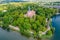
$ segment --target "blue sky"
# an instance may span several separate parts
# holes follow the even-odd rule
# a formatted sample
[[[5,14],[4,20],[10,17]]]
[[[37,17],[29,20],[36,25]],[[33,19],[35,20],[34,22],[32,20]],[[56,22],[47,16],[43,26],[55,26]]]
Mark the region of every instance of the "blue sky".
[[[59,3],[60,0],[0,0],[0,2],[3,1],[36,1],[45,2],[49,2],[58,1]]]

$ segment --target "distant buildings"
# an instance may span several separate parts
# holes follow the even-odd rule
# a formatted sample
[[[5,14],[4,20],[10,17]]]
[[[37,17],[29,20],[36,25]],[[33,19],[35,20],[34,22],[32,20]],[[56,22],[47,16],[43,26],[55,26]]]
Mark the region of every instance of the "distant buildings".
[[[34,2],[60,2],[60,0],[0,0],[0,3],[5,2],[14,2],[23,1]]]
[[[22,0],[25,1],[36,2],[60,2],[60,0]]]

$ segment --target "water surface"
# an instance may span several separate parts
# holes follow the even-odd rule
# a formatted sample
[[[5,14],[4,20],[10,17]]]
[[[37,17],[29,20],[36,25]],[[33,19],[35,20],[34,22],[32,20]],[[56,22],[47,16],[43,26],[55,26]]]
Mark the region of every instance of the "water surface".
[[[0,29],[0,40],[29,40],[24,36],[23,36],[19,33],[11,31],[10,32],[6,31],[1,28]]]
[[[60,40],[60,15],[57,15],[52,18],[52,24],[54,28],[55,26],[55,32],[52,40]]]

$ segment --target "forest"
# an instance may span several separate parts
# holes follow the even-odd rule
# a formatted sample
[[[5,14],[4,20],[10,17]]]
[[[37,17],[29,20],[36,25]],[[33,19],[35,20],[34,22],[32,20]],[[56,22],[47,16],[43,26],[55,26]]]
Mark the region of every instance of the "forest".
[[[47,38],[52,36],[54,28],[52,26],[51,21],[49,25],[51,28],[45,35],[42,35],[41,31],[42,32],[43,32],[47,30],[47,26],[48,22],[47,24],[46,19],[50,20],[52,16],[56,14],[56,9],[54,8],[46,8],[42,6],[39,6],[38,3],[20,3],[17,5],[16,3],[14,6],[14,4],[0,5],[1,9],[0,10],[0,27],[2,27],[4,29],[10,30],[9,25],[15,26],[16,28],[16,26],[21,30],[19,32],[23,35],[27,36],[28,37],[41,38],[47,37],[45,38]],[[28,8],[29,6],[31,11],[32,9],[35,13],[35,15],[31,17],[26,17],[23,15],[28,14],[26,13],[30,10]]]

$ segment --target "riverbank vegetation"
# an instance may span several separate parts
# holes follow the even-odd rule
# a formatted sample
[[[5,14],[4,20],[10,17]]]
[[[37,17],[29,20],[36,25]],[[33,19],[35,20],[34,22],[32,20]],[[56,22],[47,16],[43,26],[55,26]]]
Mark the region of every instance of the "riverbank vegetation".
[[[0,26],[5,29],[10,29],[9,26],[9,25],[16,26],[21,30],[19,31],[20,33],[29,37],[31,37],[31,36],[35,38],[43,38],[41,37],[45,38],[44,37],[48,38],[48,37],[52,36],[53,32],[52,25],[49,24],[49,26],[52,28],[44,35],[42,35],[42,32],[46,31],[47,27],[47,23],[48,24],[46,21],[47,17],[50,21],[51,16],[55,15],[56,11],[56,9],[54,8],[45,8],[42,6],[37,5],[39,4],[33,3],[18,3],[21,5],[15,5],[13,4],[1,5],[5,7],[4,8],[3,10],[0,10]],[[23,16],[27,13],[28,9],[28,6],[30,6],[30,9],[35,11],[36,13],[35,12],[36,15],[34,17],[30,18],[29,17],[25,17]],[[34,18],[35,17],[35,20]]]

